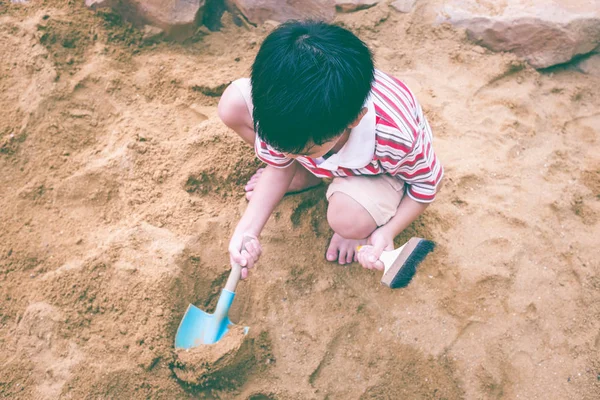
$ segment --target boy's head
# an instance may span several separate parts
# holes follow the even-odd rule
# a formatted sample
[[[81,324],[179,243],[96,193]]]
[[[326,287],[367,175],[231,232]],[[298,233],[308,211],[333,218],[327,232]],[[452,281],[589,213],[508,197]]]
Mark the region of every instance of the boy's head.
[[[374,78],[374,66],[371,52],[365,44],[347,29],[321,22],[307,21],[291,21],[281,25],[266,37],[260,48],[252,67],[251,80],[252,84],[253,114],[255,129],[262,139],[281,152],[299,155],[311,154],[310,149],[333,143],[364,114],[363,106],[371,90],[371,85]]]

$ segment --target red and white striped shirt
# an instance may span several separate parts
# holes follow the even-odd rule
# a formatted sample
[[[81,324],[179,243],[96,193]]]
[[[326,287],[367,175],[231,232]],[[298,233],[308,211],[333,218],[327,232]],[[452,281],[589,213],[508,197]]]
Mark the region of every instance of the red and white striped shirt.
[[[327,178],[357,175],[374,175],[386,173],[404,182],[409,196],[416,201],[426,203],[433,202],[443,174],[443,168],[433,150],[431,129],[423,112],[413,93],[399,80],[376,69],[375,78],[370,96],[365,105],[368,110],[358,126],[352,129],[347,143],[335,154],[325,160],[301,156],[294,158],[317,177]],[[270,165],[277,167],[288,167],[293,161],[270,146],[256,135],[255,150],[258,158]],[[248,103],[249,97],[249,80],[239,80],[235,82],[243,93]],[[248,107],[252,111],[251,98]]]

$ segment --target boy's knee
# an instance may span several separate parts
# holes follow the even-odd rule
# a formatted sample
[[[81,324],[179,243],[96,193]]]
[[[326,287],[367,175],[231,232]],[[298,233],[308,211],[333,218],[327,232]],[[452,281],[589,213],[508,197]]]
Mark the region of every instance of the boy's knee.
[[[349,239],[363,239],[369,236],[377,227],[376,223],[366,209],[349,196],[343,193],[335,192],[329,199],[329,205],[327,215],[328,222],[331,228],[337,233],[343,237]]]

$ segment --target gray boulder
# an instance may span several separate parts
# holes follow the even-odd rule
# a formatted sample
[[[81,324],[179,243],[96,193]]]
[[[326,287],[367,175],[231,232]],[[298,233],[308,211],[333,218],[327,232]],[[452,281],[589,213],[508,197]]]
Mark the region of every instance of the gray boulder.
[[[228,7],[237,9],[251,24],[261,24],[268,20],[283,22],[289,19],[304,19],[309,18],[326,21],[331,21],[335,17],[336,5],[335,0],[227,0]]]
[[[589,57],[583,60],[576,65],[577,69],[583,73],[600,77],[600,54],[594,54]]]
[[[198,26],[198,22],[202,20],[203,11],[205,4],[205,0],[85,0],[86,5],[94,9],[104,7],[110,7],[138,26],[150,25],[162,29],[169,37],[177,39],[184,39],[193,35]]]
[[[337,10],[341,12],[352,12],[372,7],[382,0],[335,0]]]
[[[486,2],[475,0],[453,0],[444,2],[438,10],[437,23],[448,22],[456,26],[465,28],[470,38],[494,51],[511,51],[524,59],[536,68],[544,68],[570,61],[575,56],[588,53],[600,46],[600,0],[530,0],[526,2],[519,0],[506,0],[502,2]]]
[[[412,10],[416,2],[416,0],[397,0],[395,1],[394,1],[390,4],[393,8],[402,13],[410,13]]]
[[[90,8],[94,9],[110,7],[112,6],[112,4],[111,0],[85,0],[85,5]]]

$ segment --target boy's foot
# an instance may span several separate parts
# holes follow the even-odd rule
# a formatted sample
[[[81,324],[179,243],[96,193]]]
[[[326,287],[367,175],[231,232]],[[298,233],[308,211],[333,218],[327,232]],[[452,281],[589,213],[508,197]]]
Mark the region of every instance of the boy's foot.
[[[298,193],[311,188],[317,186],[321,183],[321,179],[315,176],[304,168],[299,167],[288,189],[287,194]],[[252,197],[253,191],[257,184],[265,168],[259,168],[247,183],[245,187],[246,194],[246,198],[248,201]]]
[[[340,265],[350,264],[357,261],[357,253],[356,246],[367,244],[367,239],[356,240],[344,238],[335,232],[332,238],[326,253],[326,259],[332,262],[337,260]]]

